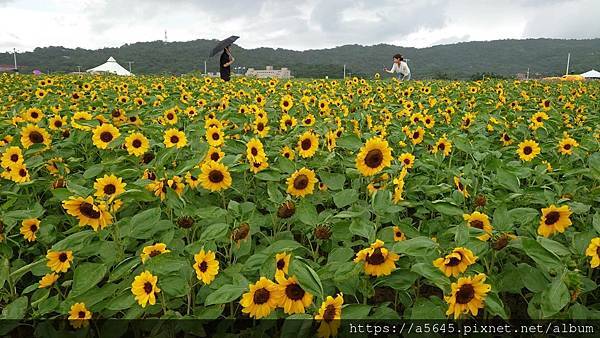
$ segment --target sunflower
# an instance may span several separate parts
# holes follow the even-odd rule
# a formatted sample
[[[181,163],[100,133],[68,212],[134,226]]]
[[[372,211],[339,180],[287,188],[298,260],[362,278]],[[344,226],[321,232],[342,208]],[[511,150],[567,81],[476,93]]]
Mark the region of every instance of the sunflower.
[[[289,267],[291,255],[284,252],[276,254],[275,261],[276,269],[275,276],[276,278],[281,277],[282,277],[288,274]]]
[[[9,179],[17,183],[21,183],[28,182],[30,181],[30,177],[29,172],[26,167],[25,163],[20,163],[22,164],[16,164],[10,167],[6,168],[6,170],[10,170],[10,175]]]
[[[281,155],[286,158],[290,160],[292,160],[295,158],[295,154],[293,150],[293,149],[289,148],[291,147],[285,146],[281,151]]]
[[[219,269],[219,261],[217,260],[214,252],[209,250],[205,252],[202,248],[199,253],[194,256],[195,263],[193,266],[196,272],[197,279],[202,281],[205,285],[209,285],[215,278],[218,273]]]
[[[591,240],[585,252],[585,255],[592,258],[591,259],[590,264],[591,268],[597,268],[600,264],[600,237],[596,237]]]
[[[330,151],[330,152],[334,150],[336,146],[337,140],[336,132],[332,130],[330,130],[326,135],[326,142],[328,151]]]
[[[294,117],[286,113],[285,115],[284,113],[280,119],[280,129],[284,131],[287,131],[289,127],[290,129],[293,128],[297,125],[297,119]]]
[[[509,145],[513,142],[509,135],[505,132],[503,133],[502,134],[500,139],[505,147]]]
[[[28,149],[30,147],[35,144],[44,144],[47,146],[49,146],[51,142],[51,138],[47,131],[44,129],[32,124],[28,124],[28,125],[21,129],[21,142],[24,148]]]
[[[317,181],[315,173],[313,170],[303,167],[292,174],[287,180],[287,186],[288,184],[287,192],[292,195],[296,197],[303,197],[312,194],[314,190],[314,186]]]
[[[20,148],[16,146],[12,146],[8,148],[2,153],[1,162],[2,167],[11,167],[15,165],[21,164],[24,162],[24,158],[22,152]]]
[[[167,180],[167,185],[176,192],[179,197],[183,194],[185,186],[181,177],[177,176],[173,176],[171,179]]]
[[[124,188],[127,184],[122,182],[122,178],[120,178],[114,175],[105,175],[101,178],[98,178],[94,184],[94,189],[96,189],[94,196],[107,198],[112,201],[116,197],[126,191]]]
[[[406,240],[406,236],[405,235],[398,226],[394,226],[393,229],[393,237],[395,242],[403,241]]]
[[[46,265],[53,271],[58,273],[61,272],[66,272],[69,268],[73,260],[73,256],[72,251],[68,250],[66,251],[48,251],[46,257],[48,261]]]
[[[545,237],[549,237],[557,232],[562,233],[572,224],[570,217],[572,213],[569,206],[565,205],[560,207],[556,207],[555,205],[550,205],[549,207],[541,209],[542,215],[539,226],[537,232],[541,235]]]
[[[193,172],[188,171],[185,176],[185,180],[188,185],[193,189],[197,188],[197,187],[200,183],[199,178],[193,174],[191,173]]]
[[[177,113],[174,109],[170,109],[166,111],[165,111],[163,115],[163,121],[167,124],[172,125],[176,124],[178,120]]]
[[[414,165],[415,157],[413,154],[409,153],[404,153],[400,155],[398,159],[401,163],[404,169],[405,168],[409,169],[412,168]]]
[[[58,280],[59,276],[59,275],[53,272],[44,275],[40,280],[38,284],[38,288],[46,288],[51,286]]]
[[[227,167],[221,163],[217,162],[211,160],[203,163],[201,167],[200,182],[203,188],[209,190],[213,192],[222,190],[226,189],[230,187],[232,183],[232,179]]]
[[[471,214],[463,214],[463,220],[467,221],[468,225],[484,231],[485,233],[477,237],[480,241],[487,241],[491,236],[493,228],[491,225],[489,218],[486,214],[476,211]]]
[[[366,141],[368,142],[361,148],[356,158],[356,166],[363,176],[371,176],[376,174],[385,168],[390,166],[392,158],[391,153],[391,149],[386,141],[378,137],[374,137]]]
[[[443,297],[449,306],[446,315],[454,315],[454,319],[458,319],[463,314],[470,312],[473,316],[477,316],[479,309],[484,307],[486,295],[491,289],[490,284],[485,284],[486,275],[482,273],[475,276],[459,278],[457,282],[451,284],[451,295]]]
[[[454,181],[455,185],[460,193],[466,198],[467,198],[470,196],[467,190],[467,188],[462,182],[461,178],[455,176],[454,179]]]
[[[125,138],[125,146],[127,151],[130,155],[139,156],[137,157],[144,155],[149,148],[149,141],[143,134],[139,132],[132,133]]]
[[[171,251],[166,248],[166,244],[162,243],[158,243],[149,246],[145,246],[142,250],[140,257],[142,261],[142,263],[144,263],[149,259],[153,257],[157,256],[161,254],[170,252]]]
[[[163,142],[167,148],[175,147],[179,149],[180,148],[184,147],[187,143],[187,139],[185,133],[174,128],[173,128],[166,130],[164,134],[164,140]]]
[[[303,133],[300,137],[297,144],[297,150],[301,157],[305,158],[309,158],[313,156],[316,152],[318,148],[318,135],[309,130]]]
[[[472,251],[466,248],[462,247],[457,247],[449,254],[444,257],[437,259],[433,261],[433,265],[437,267],[448,277],[452,276],[456,277],[460,274],[466,271],[466,270],[470,265],[474,264],[477,258]]]
[[[138,304],[145,308],[147,304],[154,305],[156,302],[156,296],[155,294],[161,291],[157,286],[158,277],[153,275],[148,271],[144,271],[139,275],[135,277],[133,282],[131,286],[131,290],[136,299]]]
[[[259,139],[253,137],[246,145],[246,157],[249,163],[256,162],[261,162],[266,160],[266,156],[263,145]]]
[[[205,137],[210,146],[216,147],[220,147],[224,142],[224,134],[222,130],[218,127],[211,127],[206,130],[206,132]]]
[[[539,146],[538,143],[532,140],[526,140],[520,143],[519,143],[517,151],[518,154],[520,159],[524,161],[530,161],[537,156],[540,152],[541,151]]]
[[[567,136],[562,139],[561,140],[558,145],[558,149],[561,154],[566,155],[570,155],[574,152],[573,151],[574,148],[579,146],[579,144],[576,140],[572,138]]]
[[[167,189],[167,181],[163,179],[164,180],[155,180],[147,185],[146,184],[146,189],[149,191],[153,192],[156,197],[160,197],[161,201],[165,200]]]
[[[319,320],[321,323],[318,329],[317,333],[319,337],[327,338],[331,336],[336,336],[339,328],[341,324],[340,320],[341,316],[343,301],[343,294],[341,293],[334,298],[332,296],[328,296],[322,304],[318,312],[315,316],[315,320]]]
[[[448,156],[452,150],[452,146],[451,142],[444,137],[441,137],[436,143],[433,147],[432,149],[432,153],[436,154],[440,151],[444,156]]]
[[[299,284],[295,277],[289,277],[287,278],[279,274],[276,278],[280,291],[281,296],[279,306],[283,308],[285,313],[288,314],[305,313],[305,309],[311,305],[313,300],[313,295],[303,289]]]
[[[269,280],[262,276],[255,284],[249,284],[249,291],[243,295],[240,303],[243,307],[242,312],[247,313],[253,318],[258,319],[268,316],[274,309],[278,307],[282,295],[278,285]]]
[[[40,221],[36,218],[29,218],[31,219],[26,219],[22,221],[22,225],[20,229],[20,232],[24,237],[26,239],[30,242],[32,242],[36,240],[36,234],[39,229],[40,225]]]
[[[87,326],[89,324],[88,320],[92,318],[92,313],[88,310],[83,302],[79,303],[76,303],[71,306],[69,313],[70,314],[68,318],[71,325],[75,328],[79,328],[83,326]]]
[[[66,116],[54,115],[53,117],[48,120],[48,127],[52,130],[58,130],[67,125],[68,121]]]
[[[114,140],[120,136],[119,130],[113,125],[108,123],[105,123],[93,129],[93,135],[92,139],[94,145],[101,149],[105,149],[109,146],[110,142]]]
[[[210,147],[203,161],[207,161],[211,160],[215,162],[219,162],[225,155],[223,151],[221,151],[221,149],[217,147],[210,146]]]
[[[264,161],[260,162],[251,162],[250,165],[250,170],[255,174],[269,167],[269,165],[267,161]]]
[[[413,131],[409,131],[408,137],[410,138],[413,145],[416,145],[422,143],[422,140],[423,142],[425,132],[423,128],[419,126]]]
[[[42,120],[43,116],[44,118],[44,113],[38,108],[32,107],[27,110],[24,114],[23,118],[27,121],[33,123],[37,123]]]
[[[354,260],[356,263],[364,261],[364,269],[367,274],[375,277],[390,275],[392,271],[396,268],[395,263],[400,257],[395,253],[390,251],[383,246],[384,242],[378,239],[368,248],[359,251]]]
[[[112,223],[112,216],[106,209],[106,205],[102,203],[96,205],[92,196],[85,197],[87,198],[79,197],[70,197],[69,199],[62,202],[63,207],[69,215],[79,218],[79,226],[90,225],[97,232],[99,228],[103,229],[108,225]]]
[[[284,112],[288,112],[293,106],[294,105],[293,98],[292,96],[288,94],[283,96],[280,101],[280,107]]]

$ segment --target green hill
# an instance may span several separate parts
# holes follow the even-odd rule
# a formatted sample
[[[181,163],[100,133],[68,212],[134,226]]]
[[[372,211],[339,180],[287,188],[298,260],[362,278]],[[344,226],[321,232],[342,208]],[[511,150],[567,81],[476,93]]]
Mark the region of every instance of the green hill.
[[[327,49],[299,51],[267,48],[245,49],[235,45],[233,50],[238,66],[261,68],[271,64],[276,68],[283,66],[290,68],[295,77],[341,77],[343,73],[343,64],[347,64],[347,72],[361,76],[371,76],[377,72],[381,73],[384,66],[391,67],[392,54],[401,53],[408,59],[414,78],[467,78],[476,77],[485,72],[513,78],[519,72],[524,73],[529,66],[531,74],[539,73],[544,76],[564,74],[567,54],[571,52],[571,70],[576,74],[593,68],[600,69],[600,39],[574,40],[548,39],[527,39],[523,40],[502,40],[483,42],[467,42],[422,48],[411,48],[382,44],[370,46],[348,45]],[[203,71],[205,59],[216,40],[196,40],[184,42],[168,42],[156,41],[127,44],[117,48],[105,48],[97,50],[73,49],[58,47],[44,47],[18,55],[18,61],[22,72],[30,73],[34,69],[55,72],[73,72],[80,66],[84,70],[103,63],[109,56],[113,56],[122,65],[127,68],[127,61],[135,61],[131,68],[135,74],[179,74]],[[12,54],[0,53],[0,64],[13,64]],[[218,71],[218,56],[208,60],[208,71]]]

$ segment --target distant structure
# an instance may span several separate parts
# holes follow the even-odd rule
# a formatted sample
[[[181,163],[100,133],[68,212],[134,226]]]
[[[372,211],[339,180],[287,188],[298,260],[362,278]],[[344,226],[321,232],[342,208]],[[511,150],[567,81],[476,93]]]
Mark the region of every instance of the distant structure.
[[[245,74],[247,76],[261,78],[292,78],[291,73],[289,69],[283,66],[280,70],[273,69],[273,66],[266,66],[266,69],[262,70],[258,70],[253,68],[248,68]]]
[[[105,63],[96,67],[87,70],[86,72],[91,73],[102,73],[113,74],[123,76],[129,76],[134,75],[115,61],[116,60],[111,56]]]
[[[167,37],[167,30],[165,30],[164,33],[164,43],[167,43],[168,42]]]
[[[600,80],[600,72],[597,71],[593,69],[589,71],[581,74],[580,75],[586,79],[595,80]]]
[[[0,64],[0,73],[3,72],[16,72],[16,70],[13,65],[10,65]]]

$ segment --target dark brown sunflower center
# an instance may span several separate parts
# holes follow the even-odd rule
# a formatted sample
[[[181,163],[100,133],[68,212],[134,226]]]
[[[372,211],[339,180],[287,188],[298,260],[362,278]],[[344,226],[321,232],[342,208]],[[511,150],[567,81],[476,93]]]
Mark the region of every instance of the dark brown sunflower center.
[[[335,319],[336,311],[335,305],[331,304],[328,304],[323,314],[323,320],[327,322],[330,322],[334,320]]]
[[[285,261],[283,259],[279,259],[276,264],[278,270],[282,270],[285,266]]]
[[[556,223],[560,218],[560,213],[556,211],[552,211],[546,215],[545,220],[545,224],[548,225],[552,225]]]
[[[258,155],[258,151],[257,149],[253,147],[251,150],[251,154],[254,156],[257,156]]]
[[[84,311],[79,311],[78,313],[78,317],[81,318],[85,318],[86,314]]]
[[[218,170],[212,170],[209,174],[208,176],[209,180],[213,183],[219,183],[223,181],[224,180],[224,176],[222,172]]]
[[[153,289],[153,287],[151,283],[149,282],[145,282],[144,285],[144,291],[147,295],[148,294],[152,293]]]
[[[376,248],[372,254],[368,255],[367,254],[366,261],[371,265],[380,265],[384,263],[385,262],[385,258],[382,252],[381,253],[381,248]]]
[[[138,139],[134,139],[136,140],[133,140],[132,145],[134,148],[140,148],[142,145],[142,141]]]
[[[309,180],[307,176],[303,174],[301,174],[295,178],[293,184],[294,188],[298,190],[302,190],[304,189],[308,186],[309,182]]]
[[[58,120],[54,122],[54,126],[57,127],[57,128],[62,126],[62,121]]]
[[[289,119],[285,121],[285,125],[287,126],[291,126],[293,123],[294,122],[290,119]]]
[[[16,154],[12,154],[10,157],[10,160],[13,162],[17,162],[19,158],[20,157]]]
[[[106,131],[101,133],[100,138],[103,142],[107,143],[111,141],[113,138],[113,137],[112,133]]]
[[[157,250],[152,250],[149,254],[150,257],[154,257],[161,254],[161,251]]]
[[[60,253],[58,257],[58,260],[63,263],[67,261],[68,257],[66,253],[62,252],[64,253]]]
[[[174,115],[170,113],[167,115],[167,117],[170,121],[171,120],[174,118]]]
[[[202,262],[198,265],[199,270],[204,273],[205,272],[207,271],[208,267],[207,262],[204,261]]]
[[[470,224],[471,226],[479,229],[483,229],[484,225],[484,223],[480,220],[473,220],[475,221],[471,221]]]
[[[526,155],[528,155],[532,153],[533,151],[533,149],[529,146],[525,146],[523,150],[523,153]]]
[[[265,288],[261,288],[261,289],[256,290],[253,296],[253,302],[258,305],[264,304],[265,303],[269,300],[270,296],[270,292],[266,289]]]
[[[111,195],[115,193],[116,192],[116,188],[114,184],[107,184],[104,188],[103,190],[106,195]]]
[[[36,232],[38,228],[36,224],[32,224],[30,227],[30,231],[32,232]]]
[[[170,138],[170,142],[174,144],[177,144],[179,141],[179,137],[175,135],[172,135]]]
[[[37,131],[34,131],[29,134],[29,139],[32,143],[36,144],[41,143],[44,141],[44,137],[41,133]]]
[[[452,257],[448,260],[450,261],[445,265],[448,266],[454,266],[458,265],[461,261],[462,260],[456,257]]]
[[[27,175],[27,171],[25,169],[21,168],[19,171],[19,175],[22,177],[26,177]]]
[[[35,119],[39,117],[39,114],[36,112],[32,112],[31,115],[31,117]]]
[[[471,121],[471,120],[467,118],[467,119],[464,120],[464,125],[466,126],[470,125]]]
[[[442,151],[445,150],[445,146],[446,147],[444,143],[440,143],[439,145],[438,143],[438,149]]]
[[[369,168],[377,168],[382,164],[383,160],[383,154],[381,150],[377,149],[372,149],[367,153],[365,157],[364,162]]]
[[[83,202],[79,207],[79,211],[85,216],[89,218],[95,219],[99,219],[100,217],[100,212],[94,209],[94,207],[91,203]]]
[[[283,104],[284,108],[285,107],[289,106],[289,102],[288,101],[284,101]]]
[[[216,152],[213,152],[210,157],[211,159],[212,160],[216,162],[217,161],[220,159],[220,155]]]
[[[463,186],[462,182],[458,182],[457,186],[458,184],[458,189],[462,191],[464,188],[464,184]]]
[[[295,284],[290,284],[286,286],[285,293],[288,298],[294,301],[300,300],[304,297],[305,293],[305,292],[299,285],[294,283]]]
[[[571,144],[565,144],[564,147],[565,150],[570,150],[571,148]]]
[[[456,302],[460,304],[466,304],[470,302],[475,296],[475,291],[472,285],[470,284],[464,284],[456,293]]]
[[[396,237],[398,237],[398,238],[402,237],[403,233],[402,235],[402,232],[399,232],[399,231],[395,233]]]
[[[220,139],[220,137],[219,133],[213,133],[212,135],[212,139],[216,141]]]
[[[310,139],[305,139],[301,141],[301,148],[306,151],[310,149],[312,145],[312,143]]]

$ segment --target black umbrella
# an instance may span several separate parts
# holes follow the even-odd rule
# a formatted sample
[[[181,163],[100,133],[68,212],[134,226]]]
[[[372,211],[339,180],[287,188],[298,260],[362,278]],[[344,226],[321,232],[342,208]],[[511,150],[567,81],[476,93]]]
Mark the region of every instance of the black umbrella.
[[[210,57],[211,57],[222,51],[226,47],[232,44],[240,37],[238,36],[230,36],[230,37],[226,39],[219,42],[212,50],[209,56]]]

